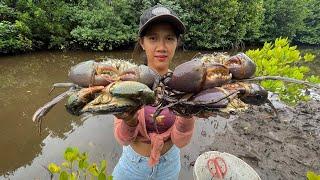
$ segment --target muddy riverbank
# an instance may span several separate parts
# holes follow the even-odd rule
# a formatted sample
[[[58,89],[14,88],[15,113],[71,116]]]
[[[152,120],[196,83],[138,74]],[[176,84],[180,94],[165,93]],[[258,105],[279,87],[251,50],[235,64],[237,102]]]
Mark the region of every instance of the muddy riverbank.
[[[229,122],[225,127],[225,131],[215,133],[212,143],[203,148],[200,153],[211,150],[230,153],[242,159],[254,168],[263,180],[274,179],[306,179],[306,172],[310,170],[319,173],[320,171],[320,105],[319,100],[313,100],[306,103],[299,103],[296,107],[290,108],[285,106],[278,108],[279,118],[275,118],[271,109],[267,106],[253,106],[248,110],[238,114],[236,119]],[[192,159],[189,163],[190,169],[194,163]],[[208,136],[206,131],[202,135]],[[188,159],[187,154],[183,158]]]

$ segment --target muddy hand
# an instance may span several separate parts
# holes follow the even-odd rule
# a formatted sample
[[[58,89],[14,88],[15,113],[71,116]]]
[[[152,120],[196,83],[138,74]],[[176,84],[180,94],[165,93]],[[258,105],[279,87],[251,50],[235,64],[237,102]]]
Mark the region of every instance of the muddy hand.
[[[138,116],[137,111],[141,108],[139,107],[131,111],[127,112],[120,113],[118,114],[114,114],[118,119],[122,119],[127,125],[132,126],[136,126],[138,123]]]
[[[205,112],[202,112],[194,116],[201,118],[208,118],[212,116],[217,116],[217,114],[213,112],[207,111],[203,111]]]

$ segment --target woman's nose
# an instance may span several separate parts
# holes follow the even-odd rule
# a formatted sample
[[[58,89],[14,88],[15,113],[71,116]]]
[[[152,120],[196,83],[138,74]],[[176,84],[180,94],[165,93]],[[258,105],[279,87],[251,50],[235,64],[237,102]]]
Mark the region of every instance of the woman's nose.
[[[165,40],[159,40],[157,48],[157,51],[166,51],[167,49]]]

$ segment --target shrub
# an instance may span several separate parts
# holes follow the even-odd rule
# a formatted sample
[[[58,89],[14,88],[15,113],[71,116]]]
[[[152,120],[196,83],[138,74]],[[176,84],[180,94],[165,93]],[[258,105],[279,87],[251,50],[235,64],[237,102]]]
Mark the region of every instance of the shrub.
[[[64,158],[66,161],[61,164],[61,166],[58,165],[54,163],[50,163],[46,169],[49,171],[51,175],[51,179],[53,179],[54,175],[55,174],[59,174],[59,179],[62,180],[70,180],[85,179],[91,177],[90,180],[94,177],[96,177],[100,180],[112,179],[112,176],[109,175],[105,173],[107,166],[105,159],[101,161],[99,166],[95,163],[90,163],[88,160],[88,153],[85,152],[81,153],[79,152],[78,148],[75,148],[69,147],[65,150],[64,154]]]
[[[320,77],[315,75],[309,76],[306,74],[309,72],[309,68],[305,66],[301,65],[301,63],[311,61],[316,57],[312,54],[306,53],[303,57],[300,52],[296,46],[290,46],[287,38],[277,38],[274,43],[270,43],[266,42],[263,47],[264,48],[253,50],[249,50],[245,53],[254,60],[257,66],[256,76],[280,76],[309,81],[315,83],[320,83]],[[308,94],[303,93],[304,87],[303,85],[282,82],[282,81],[267,80],[261,82],[261,85],[267,89],[280,95],[280,99],[290,104],[294,104],[301,100],[308,100],[309,98]]]

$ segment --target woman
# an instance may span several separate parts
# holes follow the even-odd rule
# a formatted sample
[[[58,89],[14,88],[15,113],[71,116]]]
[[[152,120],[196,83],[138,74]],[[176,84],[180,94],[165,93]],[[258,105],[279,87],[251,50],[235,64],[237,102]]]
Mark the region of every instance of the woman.
[[[113,172],[113,176],[115,180],[139,179],[178,179],[181,167],[180,162],[180,149],[189,143],[194,129],[194,117],[180,117],[175,115],[167,109],[163,110],[156,120],[157,126],[155,130],[154,122],[152,118],[155,108],[151,106],[145,106],[137,111],[129,113],[125,113],[117,116],[115,120],[115,129],[114,133],[117,140],[123,147],[123,152],[121,157]],[[160,74],[163,75],[167,73],[169,69],[169,64],[173,57],[178,43],[179,36],[184,33],[185,29],[184,25],[172,10],[161,5],[157,5],[147,10],[140,18],[139,37],[138,45],[145,51],[148,66]]]

